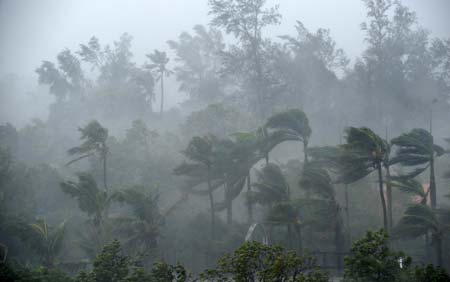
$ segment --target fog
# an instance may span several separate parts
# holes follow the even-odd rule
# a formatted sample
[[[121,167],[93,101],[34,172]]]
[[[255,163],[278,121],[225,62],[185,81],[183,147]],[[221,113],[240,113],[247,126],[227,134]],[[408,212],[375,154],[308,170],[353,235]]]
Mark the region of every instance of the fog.
[[[157,281],[158,261],[174,265],[181,262],[194,281],[199,273],[212,268],[218,271],[203,281],[217,281],[220,273],[234,281],[236,273],[216,265],[220,257],[245,246],[244,241],[256,241],[267,247],[278,244],[300,257],[312,254],[323,271],[328,280],[365,281],[346,257],[357,257],[357,239],[370,240],[369,229],[387,233],[386,246],[406,253],[414,262],[403,270],[407,281],[421,281],[412,267],[429,264],[450,270],[450,181],[450,0],[313,0],[103,0],[55,1],[0,0],[0,278],[4,275],[43,275],[40,266],[51,271],[45,275],[67,281],[101,281],[97,261],[107,261],[102,255],[116,247],[129,261],[122,281],[146,281],[141,274]],[[434,226],[410,220],[433,215]],[[314,264],[293,266],[299,269],[314,269]]]
[[[22,127],[28,119],[36,117],[45,118],[47,114],[46,108],[52,97],[42,93],[39,99],[31,97],[37,80],[34,70],[42,60],[51,60],[62,48],[76,49],[81,42],[85,42],[92,36],[98,37],[102,42],[109,43],[119,38],[122,33],[127,32],[133,36],[133,49],[136,62],[143,62],[146,54],[155,49],[168,50],[166,41],[176,38],[182,31],[190,31],[195,24],[209,25],[207,0],[186,1],[182,0],[158,1],[147,1],[137,0],[132,2],[116,0],[83,1],[55,1],[51,0],[33,1],[20,0],[16,1],[1,0],[0,5],[0,75],[15,74],[27,83],[27,87],[18,92],[31,94],[14,100],[14,112],[9,112],[5,121],[15,122]],[[265,32],[272,37],[293,33],[296,20],[301,20],[308,29],[329,28],[334,39],[339,47],[344,49],[348,56],[353,60],[360,55],[364,48],[364,34],[359,27],[365,16],[364,2],[357,0],[336,1],[330,0],[306,1],[284,0],[280,3],[280,12],[283,16],[281,24],[270,28]],[[418,19],[421,25],[438,37],[446,37],[450,35],[449,3],[445,0],[422,1],[418,0],[406,0],[405,4],[418,13]],[[186,99],[185,95],[177,91],[176,81],[171,81],[167,93],[167,102],[169,107],[177,106],[179,102]],[[268,2],[276,5],[277,0]]]

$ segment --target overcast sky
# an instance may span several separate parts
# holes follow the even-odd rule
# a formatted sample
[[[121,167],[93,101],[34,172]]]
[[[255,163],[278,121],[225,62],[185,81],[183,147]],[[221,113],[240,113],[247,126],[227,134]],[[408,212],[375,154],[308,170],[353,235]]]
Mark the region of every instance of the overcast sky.
[[[93,34],[106,44],[118,38],[124,32],[128,32],[134,37],[133,48],[138,61],[143,59],[143,55],[155,49],[167,49],[166,41],[177,37],[181,31],[189,30],[196,24],[205,24],[209,23],[207,0],[34,0],[0,0],[0,74],[13,72],[24,76],[33,75],[33,70],[39,65],[41,60],[54,60],[56,54],[64,48],[77,48],[79,43],[86,42]],[[296,20],[301,20],[309,29],[314,30],[320,27],[330,28],[333,36],[339,45],[352,57],[359,55],[364,46],[362,33],[359,26],[365,16],[364,6],[361,0],[269,0],[269,3],[279,3],[282,16],[282,25],[270,29],[270,34],[274,36],[293,32]],[[442,37],[450,37],[450,0],[404,0],[403,2],[417,12],[421,24],[435,35]]]
[[[56,55],[65,48],[77,50],[80,43],[85,43],[94,35],[104,44],[117,40],[126,31],[134,37],[132,49],[137,63],[142,64],[146,55],[155,49],[168,50],[167,40],[175,40],[182,31],[190,31],[195,24],[209,24],[207,0],[0,0],[0,80],[5,74],[14,73],[21,79],[15,83],[16,89],[13,96],[9,95],[10,112],[6,121],[10,121],[18,125],[24,125],[30,119],[34,117],[45,119],[48,114],[48,105],[54,100],[51,95],[44,93],[42,89],[36,92],[37,76],[34,71],[40,65],[42,60],[55,61]],[[358,57],[364,49],[364,34],[360,29],[360,23],[364,21],[366,13],[362,0],[268,0],[269,5],[280,4],[280,12],[283,16],[281,25],[268,29],[266,33],[273,38],[285,34],[295,34],[294,26],[297,20],[301,20],[309,30],[313,31],[320,27],[329,28],[339,47],[343,48],[350,58]],[[450,0],[403,0],[404,3],[417,13],[420,24],[432,32],[434,36],[450,38]],[[166,87],[166,106],[171,107],[176,106],[187,97],[184,93],[179,93],[172,77]]]

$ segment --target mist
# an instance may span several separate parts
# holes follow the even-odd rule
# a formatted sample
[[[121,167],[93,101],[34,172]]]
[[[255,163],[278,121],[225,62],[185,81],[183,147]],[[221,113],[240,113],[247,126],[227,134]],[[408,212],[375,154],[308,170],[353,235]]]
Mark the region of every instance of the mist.
[[[372,243],[390,249],[382,268],[389,282],[403,276],[408,281],[422,281],[419,275],[446,274],[450,269],[450,181],[450,2],[445,0],[348,0],[344,1],[252,0],[50,1],[0,0],[0,275],[18,282],[33,276],[40,281],[117,281],[107,275],[100,279],[109,256],[122,259],[121,281],[216,281],[221,277],[235,281],[241,274],[231,258],[254,252],[269,257],[271,252],[283,260],[284,279],[294,279],[291,273],[315,274],[317,281],[370,281],[359,258],[367,256],[361,244]],[[255,278],[276,263],[255,266]],[[389,261],[411,261],[407,266],[388,268]],[[285,255],[291,252],[298,259],[314,256],[316,260],[289,261]],[[425,218],[435,225],[412,219]],[[285,281],[274,273],[275,281]]]

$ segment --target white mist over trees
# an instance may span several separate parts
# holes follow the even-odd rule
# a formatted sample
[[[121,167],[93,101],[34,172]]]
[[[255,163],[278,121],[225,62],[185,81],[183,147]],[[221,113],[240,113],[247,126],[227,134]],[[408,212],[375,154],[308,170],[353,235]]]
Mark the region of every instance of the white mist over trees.
[[[20,83],[28,80],[11,74],[1,76],[0,82],[0,260],[6,255],[6,264],[0,264],[0,272],[12,277],[37,277],[38,281],[239,281],[269,274],[267,281],[326,281],[341,276],[344,281],[406,279],[405,281],[426,281],[421,279],[435,274],[447,277],[444,269],[450,269],[450,203],[446,196],[449,193],[450,35],[425,29],[420,19],[421,9],[413,10],[407,1],[363,0],[357,2],[363,14],[355,25],[357,46],[348,52],[342,38],[335,36],[335,26],[316,26],[306,21],[312,17],[319,23],[322,13],[295,18],[286,29],[285,14],[289,19],[296,11],[283,9],[284,1],[266,0],[207,0],[170,8],[159,2],[133,5],[167,12],[166,17],[184,7],[187,14],[201,2],[203,14],[198,21],[178,29],[185,18],[167,18],[150,27],[140,26],[136,34],[112,25],[105,30],[94,27],[103,20],[101,17],[86,20],[90,33],[71,45],[62,36],[57,50],[13,67],[10,59],[0,68],[8,72],[35,62],[23,72],[34,72],[36,87]],[[67,9],[74,12],[87,4],[55,5],[55,10]],[[378,265],[375,271],[359,265],[363,258]],[[15,42],[9,30],[0,29],[1,35]],[[144,13],[133,6],[124,11],[133,11],[138,19]],[[135,22],[131,13],[123,27]],[[0,7],[23,7],[1,2]],[[254,254],[268,259],[258,263]],[[9,26],[20,23],[8,17]],[[144,42],[140,29],[148,30]],[[104,4],[104,13],[115,9]],[[331,269],[328,274],[315,266]],[[332,5],[322,8],[325,15]],[[244,242],[245,238],[262,242]],[[434,264],[427,267],[417,266],[426,263]]]

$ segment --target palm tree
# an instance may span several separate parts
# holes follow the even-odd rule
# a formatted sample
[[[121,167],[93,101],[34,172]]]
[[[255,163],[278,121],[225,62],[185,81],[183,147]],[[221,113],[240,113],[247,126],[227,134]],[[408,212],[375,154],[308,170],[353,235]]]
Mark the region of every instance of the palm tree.
[[[237,178],[242,179],[243,176],[246,177],[247,190],[247,194],[251,193],[251,170],[254,165],[264,157],[266,157],[266,165],[268,162],[268,153],[265,153],[264,147],[263,145],[264,141],[262,137],[256,133],[239,132],[231,135],[235,146],[231,152],[234,164],[239,176],[241,176]],[[248,222],[250,225],[253,221],[253,214],[252,203],[247,197],[246,202],[248,210]]]
[[[285,225],[287,228],[289,245],[292,245],[292,227],[296,230],[300,239],[301,235],[301,228],[300,221],[298,217],[298,207],[290,200],[290,187],[279,166],[270,163],[264,166],[261,170],[257,170],[256,173],[257,178],[254,184],[252,185],[256,191],[252,191],[248,193],[248,198],[250,202],[260,204],[267,207],[267,211],[265,217],[265,221],[269,226],[269,238],[271,234],[272,227],[276,225]],[[301,242],[299,239],[299,247],[301,250]]]
[[[306,200],[304,203],[310,205],[314,209],[315,219],[311,220],[316,224],[313,224],[322,228],[328,229],[332,226],[334,233],[334,241],[336,254],[336,264],[339,270],[342,268],[341,254],[343,250],[343,231],[341,213],[342,209],[338,202],[332,179],[327,170],[323,168],[320,162],[310,162],[303,167],[301,178],[299,184],[301,188],[311,191],[314,197]]]
[[[266,130],[267,128],[269,139],[272,134],[273,138],[277,139],[279,143],[286,141],[298,141],[303,143],[304,162],[307,163],[308,159],[307,152],[308,142],[312,131],[309,125],[309,121],[305,113],[298,109],[292,109],[274,115],[269,118],[265,125]]]
[[[215,236],[215,208],[213,196],[213,191],[214,187],[212,181],[212,167],[214,162],[213,145],[216,140],[214,136],[211,135],[202,137],[196,136],[192,138],[187,148],[181,152],[192,162],[190,163],[183,162],[173,170],[176,175],[185,175],[190,177],[187,187],[191,192],[195,192],[193,188],[205,182],[206,178],[207,186],[207,192],[210,204],[211,224],[211,234],[213,239]]]
[[[282,172],[279,166],[272,163],[267,164],[260,170],[256,170],[256,174],[257,178],[255,182],[252,186],[257,190],[253,191],[249,194],[250,201],[254,203],[258,203],[262,205],[270,207],[279,202],[284,202],[289,200],[289,185]]]
[[[158,81],[160,81],[161,93],[161,97],[160,112],[162,115],[164,104],[164,76],[168,76],[172,74],[173,73],[171,70],[167,69],[167,65],[170,59],[168,58],[166,53],[162,51],[154,50],[155,51],[151,54],[147,54],[146,56],[150,59],[152,63],[147,65],[147,67],[155,73],[157,82]]]
[[[397,146],[396,155],[391,161],[392,164],[400,163],[401,165],[414,169],[405,176],[414,177],[425,171],[428,167],[430,172],[430,176],[429,180],[430,184],[431,208],[436,209],[436,185],[434,164],[435,158],[444,154],[445,150],[441,147],[435,144],[434,145],[433,137],[429,131],[422,129],[416,128],[408,132],[403,134],[398,137],[391,140],[392,145]]]
[[[103,178],[104,186],[105,190],[108,190],[107,181],[107,155],[109,151],[108,147],[106,143],[108,136],[108,129],[104,128],[97,120],[93,120],[84,127],[79,128],[81,135],[80,139],[85,141],[79,146],[75,147],[68,150],[68,154],[72,156],[79,156],[69,162],[65,165],[67,166],[82,159],[92,156],[97,153],[103,165]]]
[[[135,251],[139,248],[145,253],[153,249],[157,246],[157,240],[159,236],[159,226],[163,223],[163,219],[158,207],[159,195],[152,191],[147,191],[142,187],[137,187],[117,192],[112,197],[113,200],[129,205],[132,209],[133,216],[131,217],[127,216],[114,218],[115,228],[118,233],[125,235],[126,241],[123,243],[125,247],[128,247]]]
[[[344,157],[345,151],[342,146],[326,146],[322,147],[314,147],[308,149],[308,153],[311,157],[316,166],[325,169],[330,173],[339,175],[341,171],[341,166],[342,160],[347,158]],[[344,209],[346,214],[346,224],[348,238],[348,242],[351,242],[350,214],[349,203],[348,184],[344,184],[345,201],[345,205]],[[336,180],[333,180],[332,184],[336,184]]]
[[[38,219],[35,224],[30,224],[31,229],[34,235],[36,235],[32,237],[31,247],[37,251],[42,257],[44,266],[50,268],[54,267],[55,261],[56,256],[60,253],[65,233],[65,222],[63,222],[54,229],[50,227],[47,223],[45,219]]]
[[[85,212],[95,225],[93,226],[100,226],[103,222],[104,218],[104,214],[109,204],[110,200],[108,196],[106,191],[101,191],[98,187],[96,182],[92,175],[85,173],[77,173],[78,182],[70,181],[66,181],[61,183],[60,185],[63,191],[64,192],[77,199],[78,205],[81,211]]]
[[[372,172],[377,171],[378,177],[380,198],[382,206],[384,229],[388,232],[389,223],[388,222],[386,202],[383,186],[383,175],[382,170],[388,149],[387,141],[385,141],[368,128],[360,128],[350,127],[346,129],[346,144],[342,144],[343,152],[340,156],[340,169],[337,182],[340,183],[349,184],[363,178]]]
[[[414,179],[401,176],[397,176],[391,183],[392,188],[399,188],[403,192],[413,195],[416,199],[415,198],[416,203],[423,205],[427,205],[427,201],[429,196],[430,189],[425,189],[421,183]],[[429,243],[429,236],[428,231],[425,235],[425,245],[426,255],[428,259],[430,256]]]
[[[435,248],[436,261],[437,265],[442,266],[442,245],[443,237],[450,232],[450,210],[438,210],[422,204],[416,204],[407,208],[403,216],[393,231],[394,238],[416,238],[425,235],[429,232],[431,232],[432,240],[432,244]]]

